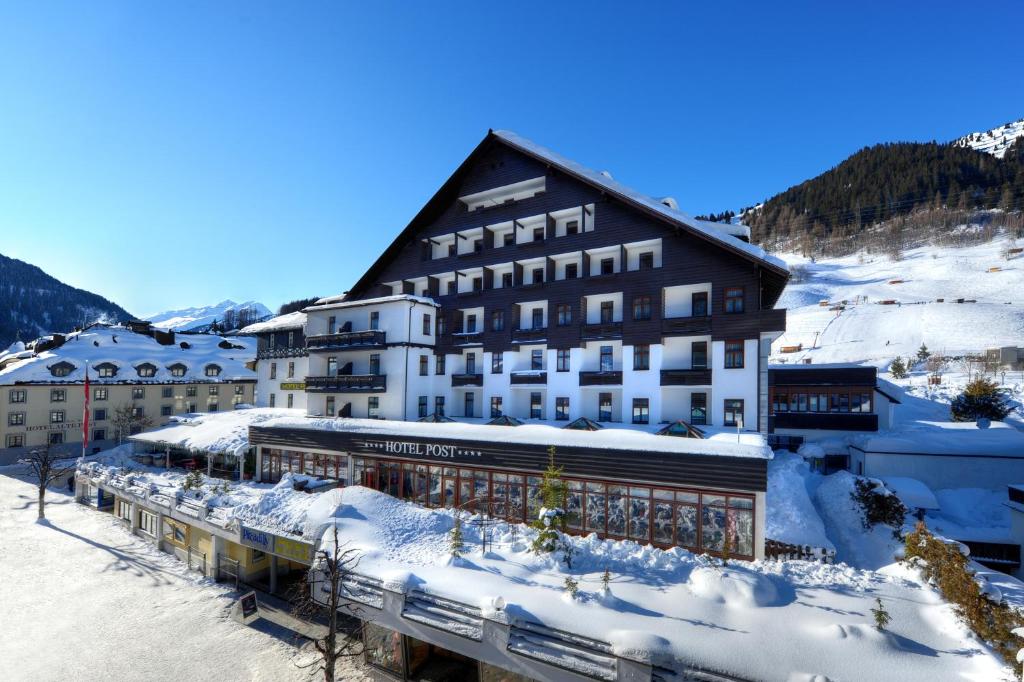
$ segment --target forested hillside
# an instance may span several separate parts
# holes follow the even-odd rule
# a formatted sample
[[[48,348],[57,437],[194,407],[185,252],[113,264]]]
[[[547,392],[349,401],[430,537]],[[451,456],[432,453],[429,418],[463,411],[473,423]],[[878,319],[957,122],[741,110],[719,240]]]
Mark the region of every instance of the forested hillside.
[[[855,236],[870,226],[925,208],[965,210],[998,208],[1009,211],[1024,207],[1024,138],[1020,138],[1007,149],[1003,158],[953,144],[925,143],[898,143],[882,144],[861,150],[827,172],[778,194],[759,206],[744,212],[741,220],[751,226],[753,241],[772,246],[784,246],[808,238],[818,243]]]
[[[19,260],[0,255],[0,351],[17,338],[27,341],[49,332],[66,332],[74,327],[104,318],[113,321],[121,321],[133,318],[127,311],[99,295],[69,286],[47,274],[37,267]]]

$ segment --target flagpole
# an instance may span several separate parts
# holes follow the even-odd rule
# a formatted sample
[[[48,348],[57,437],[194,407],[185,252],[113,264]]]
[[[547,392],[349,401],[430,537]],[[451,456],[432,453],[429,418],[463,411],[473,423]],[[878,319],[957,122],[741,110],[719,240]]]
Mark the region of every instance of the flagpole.
[[[83,403],[82,428],[82,442],[81,461],[83,462],[86,455],[88,443],[89,413],[90,392],[89,387],[88,359],[85,364],[84,398]]]

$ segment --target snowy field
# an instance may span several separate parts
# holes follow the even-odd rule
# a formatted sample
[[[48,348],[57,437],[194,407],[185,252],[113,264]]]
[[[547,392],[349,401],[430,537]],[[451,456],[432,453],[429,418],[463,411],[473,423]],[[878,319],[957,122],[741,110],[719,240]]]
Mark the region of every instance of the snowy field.
[[[0,679],[6,682],[60,680],[265,680],[270,681],[309,680],[308,675],[291,662],[297,654],[291,633],[261,620],[247,627],[232,619],[233,592],[184,569],[184,564],[124,530],[112,515],[76,505],[70,496],[52,490],[48,495],[47,524],[36,524],[35,488],[29,483],[0,473],[0,529],[5,541],[0,557]]]
[[[777,306],[787,308],[787,331],[773,346],[772,361],[798,362],[808,357],[816,364],[834,362],[860,362],[885,368],[894,357],[913,355],[923,342],[934,352],[951,355],[982,351],[986,347],[1021,344],[1024,340],[1024,257],[1006,261],[999,255],[1008,243],[1003,238],[988,243],[965,248],[928,246],[907,251],[902,261],[893,261],[884,255],[866,255],[811,261],[796,254],[784,254],[785,261],[803,271],[786,288]],[[802,344],[804,351],[783,355],[780,348]],[[847,309],[833,312],[828,308],[845,300]],[[885,300],[896,300],[900,305],[882,305]],[[960,298],[977,303],[955,303]],[[1001,268],[996,272],[987,272],[992,267]],[[830,306],[821,306],[820,301],[828,301]]]

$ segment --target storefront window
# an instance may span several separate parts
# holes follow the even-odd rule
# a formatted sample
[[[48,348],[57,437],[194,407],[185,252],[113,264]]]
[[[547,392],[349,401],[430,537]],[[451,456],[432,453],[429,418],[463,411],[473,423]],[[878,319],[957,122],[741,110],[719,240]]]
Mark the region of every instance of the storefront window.
[[[573,532],[592,532],[615,538],[629,538],[642,543],[650,542],[660,546],[679,546],[695,552],[723,552],[728,538],[728,554],[738,557],[752,557],[754,553],[754,505],[751,497],[694,492],[642,486],[617,486],[595,481],[564,479],[566,486],[566,527]],[[465,468],[438,467],[410,462],[353,458],[355,481],[393,496],[401,495],[425,506],[459,506],[477,512],[489,511],[494,517],[528,523],[536,518],[542,503],[540,492],[541,477]]]
[[[404,668],[402,638],[401,633],[364,621],[363,628],[364,647],[367,663],[404,677]]]

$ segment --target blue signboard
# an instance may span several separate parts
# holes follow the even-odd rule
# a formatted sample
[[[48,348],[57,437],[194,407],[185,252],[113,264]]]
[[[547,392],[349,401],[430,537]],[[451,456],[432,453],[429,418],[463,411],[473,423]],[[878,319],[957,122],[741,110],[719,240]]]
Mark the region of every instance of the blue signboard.
[[[255,548],[268,553],[272,552],[273,542],[273,537],[270,533],[241,526],[241,533],[240,540],[243,545]]]

